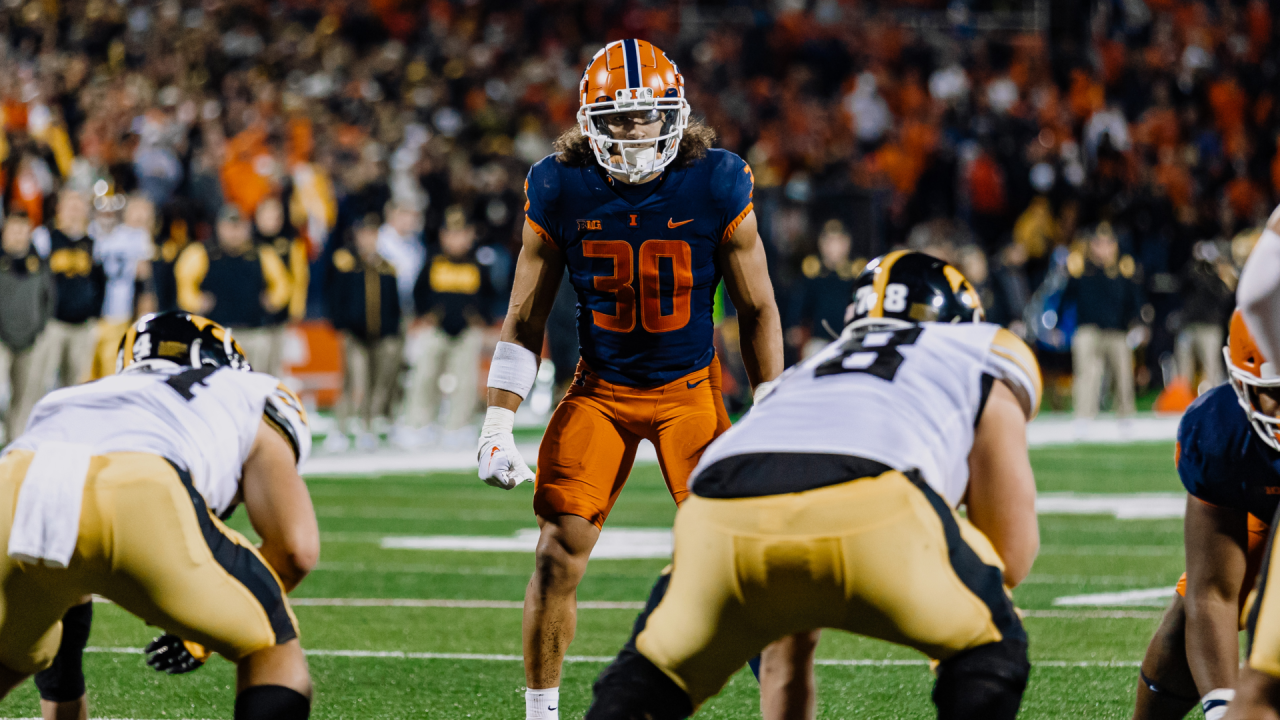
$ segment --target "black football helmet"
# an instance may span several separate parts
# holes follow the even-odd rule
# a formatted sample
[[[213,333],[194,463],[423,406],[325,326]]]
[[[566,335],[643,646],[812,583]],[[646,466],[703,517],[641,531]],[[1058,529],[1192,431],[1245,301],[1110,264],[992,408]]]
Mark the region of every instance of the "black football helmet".
[[[238,370],[251,370],[250,365],[238,343],[233,339],[231,331],[208,319],[183,311],[169,311],[148,314],[129,327],[119,346],[116,367],[118,373],[138,363],[161,360],[189,367],[228,367]]]
[[[895,251],[872,260],[855,280],[852,301],[846,312],[845,325],[868,319],[888,318],[909,322],[981,322],[985,317],[978,293],[958,269],[935,257],[915,251]]]

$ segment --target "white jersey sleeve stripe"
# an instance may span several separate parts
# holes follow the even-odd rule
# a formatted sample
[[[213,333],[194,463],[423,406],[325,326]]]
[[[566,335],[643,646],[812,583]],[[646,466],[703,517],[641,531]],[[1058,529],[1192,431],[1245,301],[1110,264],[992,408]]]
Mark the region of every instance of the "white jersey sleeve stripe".
[[[1029,347],[1020,339],[1002,327],[993,338],[987,358],[985,371],[999,380],[1005,381],[1015,393],[1028,420],[1034,417],[1038,411],[1042,394],[1042,379],[1038,363]]]
[[[284,436],[294,450],[298,468],[301,468],[311,452],[311,435],[305,409],[295,394],[283,385],[279,385],[273,393],[266,398],[264,414],[269,423],[273,424]]]

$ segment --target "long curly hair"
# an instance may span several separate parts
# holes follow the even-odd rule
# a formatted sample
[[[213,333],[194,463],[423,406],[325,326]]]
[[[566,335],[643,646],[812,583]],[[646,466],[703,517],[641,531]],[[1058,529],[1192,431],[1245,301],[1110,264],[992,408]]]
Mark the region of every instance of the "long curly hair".
[[[669,167],[673,169],[681,169],[706,156],[707,150],[712,147],[716,139],[715,130],[698,120],[691,118],[681,138],[676,158]],[[554,150],[560,153],[559,162],[572,167],[592,165],[596,159],[589,140],[582,132],[579,126],[575,124],[559,136],[554,143]]]

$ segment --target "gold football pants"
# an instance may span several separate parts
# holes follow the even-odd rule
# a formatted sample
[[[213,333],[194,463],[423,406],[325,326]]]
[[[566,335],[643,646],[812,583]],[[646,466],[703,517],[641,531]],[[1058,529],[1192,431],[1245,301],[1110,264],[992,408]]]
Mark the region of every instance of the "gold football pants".
[[[1003,583],[1002,563],[987,538],[950,508],[943,499],[922,482],[892,470],[881,475],[798,493],[739,499],[711,499],[690,495],[676,517],[674,563],[667,591],[636,638],[637,650],[688,693],[695,709],[718,692],[737,670],[771,642],[792,634],[819,628],[835,628],[915,648],[938,660],[1008,637],[1025,639],[1025,633]]]
[[[226,526],[210,512],[187,475],[156,454],[114,453],[92,457],[85,487],[76,549],[67,569],[21,563],[8,556],[7,549],[18,493],[34,453],[15,449],[0,459],[0,624],[0,663],[16,672],[33,673],[50,665],[58,649],[63,614],[89,593],[102,595],[154,626],[237,661],[256,651],[297,638],[297,624],[278,578],[246,538]]]
[[[1243,624],[1247,632],[1248,646],[1246,653],[1246,662],[1249,667],[1280,679],[1280,585],[1280,566],[1280,560],[1275,551],[1275,530],[1280,519],[1280,511],[1271,525],[1272,529],[1255,588],[1244,605]]]

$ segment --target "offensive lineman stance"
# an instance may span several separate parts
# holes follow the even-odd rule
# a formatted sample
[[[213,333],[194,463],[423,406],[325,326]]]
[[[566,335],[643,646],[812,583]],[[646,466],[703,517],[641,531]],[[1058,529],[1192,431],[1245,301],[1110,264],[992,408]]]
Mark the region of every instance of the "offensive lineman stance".
[[[143,317],[128,329],[120,345],[116,376],[52,392],[36,404],[26,429],[0,460],[0,535],[6,548],[0,559],[0,698],[58,657],[63,670],[53,676],[42,673],[41,690],[64,694],[58,701],[83,705],[83,681],[78,660],[88,634],[87,617],[76,636],[78,646],[59,648],[64,614],[90,594],[99,594],[170,634],[147,649],[155,654],[190,657],[189,650],[218,652],[237,664],[236,720],[304,720],[309,716],[311,682],[286,594],[302,580],[318,559],[319,535],[309,495],[297,469],[310,452],[310,431],[299,401],[272,376],[253,372],[229,332],[211,321],[181,311]],[[241,501],[263,542],[259,549],[220,521]]]
[[[512,434],[514,412],[533,385],[547,317],[566,268],[577,295],[581,361],[572,385],[552,416],[539,452],[534,508],[541,531],[534,574],[525,593],[523,629],[527,719],[558,719],[561,663],[576,628],[576,590],[603,525],[628,476],[641,438],[654,443],[668,488],[677,504],[687,496],[686,481],[707,445],[731,425],[720,394],[720,369],[712,343],[713,294],[722,277],[739,316],[744,362],[753,387],[776,377],[782,370],[782,334],[751,199],[753,180],[749,167],[737,155],[709,147],[714,135],[704,126],[689,123],[682,76],[661,50],[640,39],[612,42],[594,56],[581,81],[580,125],[558,141],[559,152],[532,166],[526,183],[527,217],[509,310],[491,365],[487,413],[479,444],[479,476],[490,484],[508,489],[535,477],[516,450]]]
[[[956,269],[926,254],[897,251],[873,261],[857,280],[848,324],[839,340],[785,374],[757,407],[706,451],[692,478],[692,495],[676,514],[673,570],[658,581],[631,639],[597,681],[588,720],[664,720],[688,717],[753,656],[779,639],[831,627],[907,645],[940,660],[933,696],[940,719],[1006,720],[1015,717],[1028,676],[1027,637],[1007,591],[1027,576],[1039,546],[1034,480],[1026,451],[1025,425],[1038,408],[1042,381],[1032,352],[1009,331],[984,322],[977,293]],[[769,684],[770,661],[766,655],[761,685]],[[963,502],[968,508],[968,521],[954,511]]]

